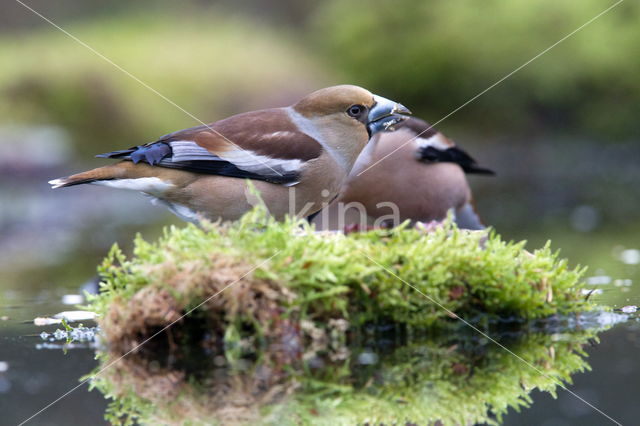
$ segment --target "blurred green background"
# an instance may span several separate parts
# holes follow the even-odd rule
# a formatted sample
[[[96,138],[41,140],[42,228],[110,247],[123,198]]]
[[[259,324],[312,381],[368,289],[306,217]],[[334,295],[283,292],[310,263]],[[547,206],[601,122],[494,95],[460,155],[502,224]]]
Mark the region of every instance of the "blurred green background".
[[[532,249],[551,239],[572,264],[588,265],[593,284],[603,292],[595,297],[617,306],[639,304],[640,192],[640,2],[624,2],[449,117],[441,119],[614,3],[602,0],[412,0],[352,2],[341,0],[203,1],[131,1],[30,0],[26,3],[205,123],[251,109],[287,105],[314,89],[334,84],[354,83],[407,105],[418,116],[430,122],[474,156],[481,165],[496,170],[497,177],[469,177],[481,216],[507,239],[527,239]],[[13,0],[0,3],[0,299],[6,306],[19,306],[22,295],[48,301],[60,292],[74,291],[95,273],[95,267],[115,240],[127,249],[135,232],[154,239],[163,224],[181,222],[140,195],[89,186],[51,192],[47,180],[106,163],[92,155],[151,141],[168,132],[198,124],[197,120],[163,99]],[[12,319],[30,319],[3,308]]]
[[[626,1],[446,119],[448,114],[613,4],[600,0],[526,1],[414,0],[354,2],[277,0],[266,2],[238,1],[112,1],[107,4],[96,2],[32,0],[29,4],[82,41],[184,109],[185,113],[14,1],[0,5],[0,198],[0,231],[5,237],[0,250],[14,267],[5,269],[5,278],[22,263],[32,270],[42,257],[55,266],[58,251],[69,253],[69,246],[94,246],[97,260],[108,244],[121,235],[126,246],[133,228],[157,232],[160,223],[178,222],[160,209],[148,206],[142,197],[96,188],[81,188],[50,193],[47,179],[105,163],[92,155],[149,141],[174,130],[216,120],[241,111],[289,104],[314,89],[332,84],[353,83],[402,102],[469,151],[482,165],[497,170],[497,178],[470,177],[481,216],[507,238],[528,238],[535,247],[549,238],[582,263],[603,257],[582,241],[615,241],[616,246],[631,246],[640,230],[638,205],[640,174],[640,77],[640,25],[640,3]],[[55,240],[60,249],[34,255]],[[82,273],[94,268],[89,261]]]

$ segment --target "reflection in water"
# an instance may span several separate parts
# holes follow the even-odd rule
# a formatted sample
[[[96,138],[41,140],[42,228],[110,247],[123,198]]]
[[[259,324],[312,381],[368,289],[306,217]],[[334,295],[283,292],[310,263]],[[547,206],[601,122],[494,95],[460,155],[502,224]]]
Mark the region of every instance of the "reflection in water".
[[[498,423],[509,408],[528,406],[531,401],[529,394],[535,388],[554,393],[559,383],[569,383],[571,375],[589,368],[582,346],[596,342],[596,334],[614,323],[628,319],[625,315],[604,313],[545,322],[493,324],[487,331],[490,335],[534,367],[528,366],[506,351],[468,328],[446,333],[408,331],[396,326],[372,326],[358,331],[346,330],[337,323],[329,333],[313,337],[313,333],[291,329],[277,341],[267,341],[248,335],[221,349],[219,336],[212,336],[197,316],[177,324],[108,368],[92,383],[111,400],[107,417],[112,420],[148,423],[182,423],[186,421],[228,424],[260,423],[385,424],[453,424]],[[101,363],[96,372],[125,353],[114,348],[99,353]],[[139,335],[139,343],[149,336]]]

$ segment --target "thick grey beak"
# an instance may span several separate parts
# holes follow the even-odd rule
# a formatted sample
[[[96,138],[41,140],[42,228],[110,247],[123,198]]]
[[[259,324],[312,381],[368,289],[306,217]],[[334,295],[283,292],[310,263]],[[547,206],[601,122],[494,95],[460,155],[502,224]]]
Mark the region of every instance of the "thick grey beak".
[[[375,103],[369,112],[367,126],[370,136],[382,131],[393,131],[395,125],[407,119],[411,112],[411,111],[401,104],[379,96],[374,95],[374,99]]]

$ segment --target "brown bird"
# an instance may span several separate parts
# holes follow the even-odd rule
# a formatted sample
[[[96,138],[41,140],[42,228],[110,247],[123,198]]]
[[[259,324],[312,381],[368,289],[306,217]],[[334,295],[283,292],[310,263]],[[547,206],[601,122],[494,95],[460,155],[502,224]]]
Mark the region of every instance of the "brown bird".
[[[322,89],[310,94],[292,106],[243,113],[210,124],[182,130],[163,136],[156,141],[124,150],[102,154],[97,157],[120,159],[124,161],[48,182],[55,188],[88,183],[143,192],[166,206],[183,220],[196,221],[202,216],[208,219],[235,220],[251,208],[254,201],[248,190],[248,181],[252,182],[272,215],[280,219],[287,214],[306,216],[318,211],[329,200],[336,197],[358,156],[373,135],[393,128],[411,112],[400,104],[373,94],[358,86],[342,85]]]
[[[355,225],[361,228],[373,226],[395,226],[406,220],[426,222],[443,220],[451,210],[459,227],[469,229],[480,229],[484,227],[472,204],[472,196],[465,173],[494,174],[491,170],[479,167],[467,153],[459,148],[449,139],[422,120],[411,118],[397,125],[396,132],[376,135],[371,140],[372,149],[368,149],[360,155],[339,197],[312,219],[318,229],[343,229]]]

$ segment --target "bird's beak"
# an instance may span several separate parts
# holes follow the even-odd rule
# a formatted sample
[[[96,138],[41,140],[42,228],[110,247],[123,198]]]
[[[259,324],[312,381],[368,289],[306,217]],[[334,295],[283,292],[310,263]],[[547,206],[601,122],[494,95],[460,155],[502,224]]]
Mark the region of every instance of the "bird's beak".
[[[370,110],[368,116],[367,128],[371,136],[382,131],[393,131],[395,125],[407,119],[411,112],[411,111],[401,104],[379,96],[374,95],[374,105]]]

